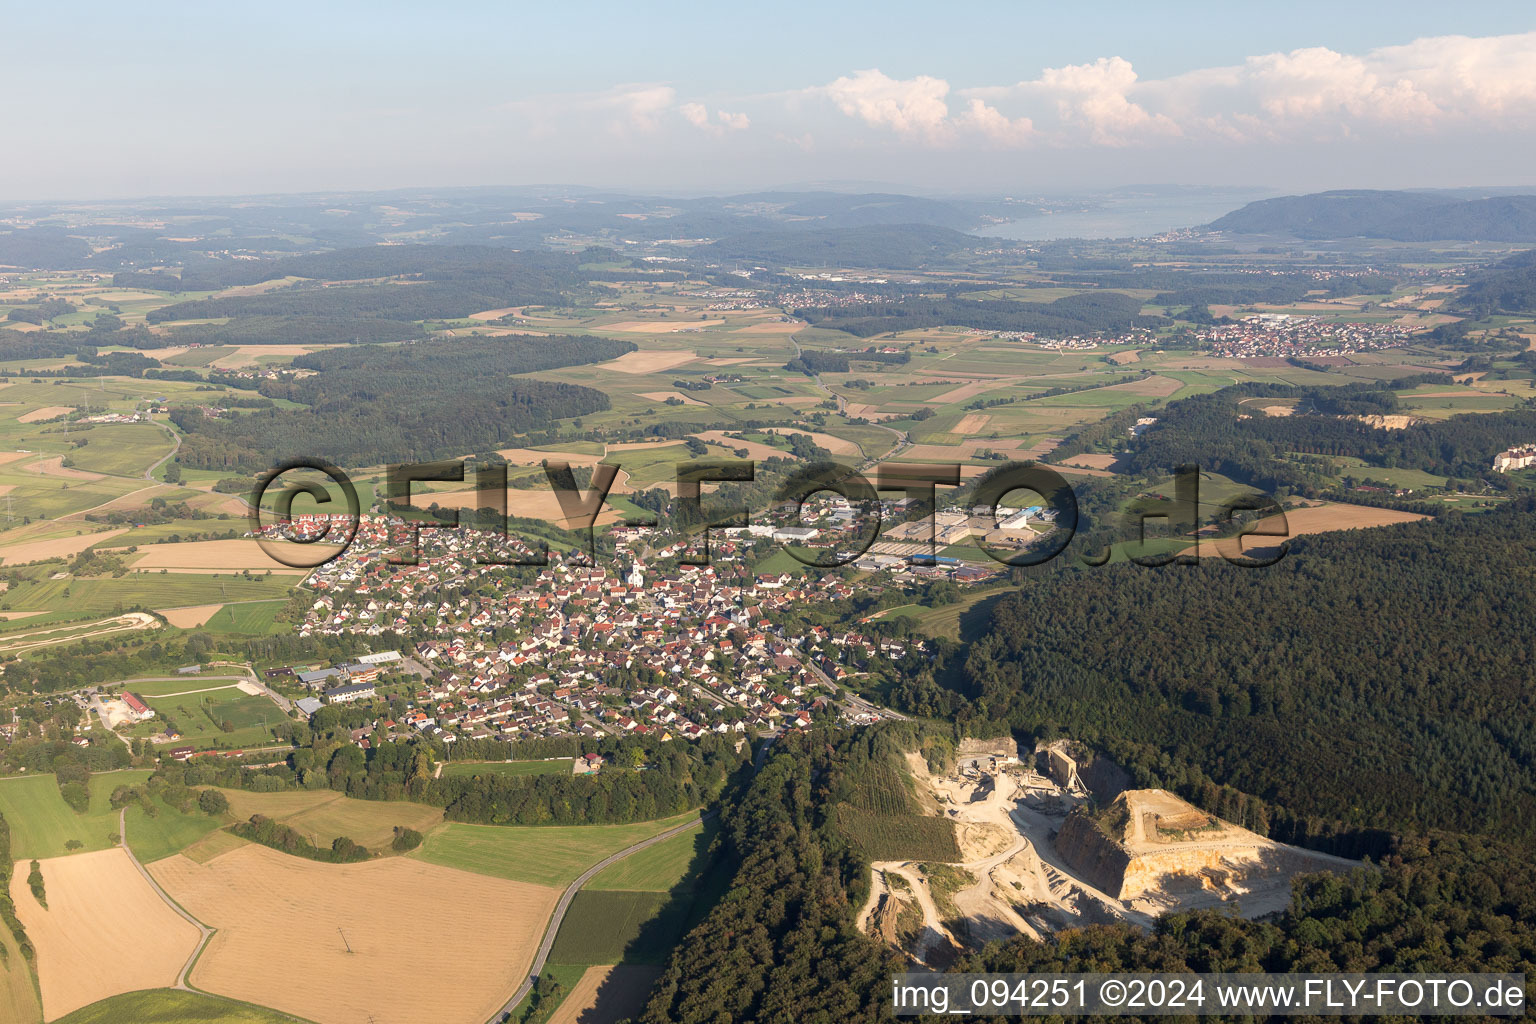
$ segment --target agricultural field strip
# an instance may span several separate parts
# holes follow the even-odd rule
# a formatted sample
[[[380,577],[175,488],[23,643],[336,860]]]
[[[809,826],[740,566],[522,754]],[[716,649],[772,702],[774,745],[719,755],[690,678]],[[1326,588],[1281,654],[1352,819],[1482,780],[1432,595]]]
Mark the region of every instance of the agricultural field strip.
[[[165,903],[177,914],[198,929],[200,936],[198,944],[180,970],[174,989],[193,991],[187,984],[187,976],[213,936],[214,930],[201,922],[172,899],[146,869],[128,845],[126,829],[126,806],[120,810],[119,842],[138,872]]]
[[[702,825],[715,812],[708,812],[698,818],[655,835],[617,852],[590,867],[565,889],[549,921],[527,977],[504,1006],[488,1023],[493,1024],[512,1012],[527,994],[544,967],[571,902],[588,881],[604,869],[641,850]]]

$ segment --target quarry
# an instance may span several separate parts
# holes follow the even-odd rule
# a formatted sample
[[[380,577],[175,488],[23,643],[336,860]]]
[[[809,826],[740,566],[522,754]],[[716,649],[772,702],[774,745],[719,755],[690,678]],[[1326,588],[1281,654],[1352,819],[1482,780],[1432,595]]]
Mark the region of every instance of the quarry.
[[[1322,870],[1349,870],[1358,862],[1281,844],[1208,814],[1168,791],[1127,789],[1128,777],[1110,761],[1064,741],[1023,752],[1012,739],[964,740],[951,770],[935,775],[920,754],[906,755],[919,800],[927,813],[953,821],[962,860],[951,864],[893,861],[874,862],[870,895],[858,917],[859,928],[904,950],[913,960],[934,968],[945,968],[962,951],[1019,935],[1040,939],[1067,928],[1118,922],[1148,929],[1161,914],[1212,907],[1249,918],[1276,913],[1288,906],[1292,876]]]

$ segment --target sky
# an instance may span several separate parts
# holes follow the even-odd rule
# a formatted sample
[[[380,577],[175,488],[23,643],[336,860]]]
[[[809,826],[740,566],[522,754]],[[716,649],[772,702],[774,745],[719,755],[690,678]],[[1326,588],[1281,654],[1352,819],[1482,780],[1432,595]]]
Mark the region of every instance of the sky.
[[[0,160],[0,200],[91,199],[485,185],[565,184],[655,192],[723,192],[824,183],[876,183],[936,194],[1033,194],[1152,183],[1261,186],[1292,192],[1341,187],[1536,185],[1536,5],[1521,3],[1176,3],[823,3],[439,3],[91,4],[62,1],[8,9],[6,58],[0,65],[8,143]]]

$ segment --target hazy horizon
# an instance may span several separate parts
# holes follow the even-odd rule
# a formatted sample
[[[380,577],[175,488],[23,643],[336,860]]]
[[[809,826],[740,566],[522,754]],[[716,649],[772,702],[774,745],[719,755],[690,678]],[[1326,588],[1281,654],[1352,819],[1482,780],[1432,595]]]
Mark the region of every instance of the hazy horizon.
[[[18,103],[7,126],[24,145],[0,173],[4,201],[104,201],[147,196],[227,196],[587,182],[634,191],[758,190],[797,181],[908,181],[907,189],[957,193],[1104,189],[1126,181],[1251,182],[1286,193],[1350,187],[1506,186],[1528,178],[1536,109],[1536,18],[1527,6],[1497,3],[1464,10],[1417,3],[1352,7],[1301,1],[1281,23],[1264,12],[1201,3],[1152,10],[1126,3],[1088,13],[989,3],[946,19],[917,4],[893,4],[874,13],[790,3],[766,27],[758,14],[698,6],[666,15],[608,6],[577,20],[549,11],[470,3],[445,12],[345,4],[323,9],[278,2],[259,18],[179,3],[148,12],[90,4],[12,12],[14,39],[68,39],[68,46],[19,46],[0,75]]]

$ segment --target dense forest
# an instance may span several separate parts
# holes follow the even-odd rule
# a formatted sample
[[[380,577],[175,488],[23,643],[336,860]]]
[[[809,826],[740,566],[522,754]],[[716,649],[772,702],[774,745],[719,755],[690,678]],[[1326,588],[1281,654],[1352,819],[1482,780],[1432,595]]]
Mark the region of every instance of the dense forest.
[[[1290,456],[1354,457],[1379,468],[1412,467],[1440,476],[1475,479],[1492,475],[1492,456],[1513,445],[1536,440],[1536,410],[1522,409],[1421,423],[1402,430],[1384,430],[1350,417],[1401,413],[1396,397],[1387,389],[1414,384],[1414,379],[1379,385],[1359,385],[1340,388],[1296,388],[1271,384],[1247,384],[1176,401],[1157,414],[1159,422],[1129,443],[1128,470],[1137,475],[1162,475],[1179,465],[1194,464],[1267,491],[1286,489],[1307,495],[1333,486],[1319,466]],[[1272,417],[1247,411],[1238,403],[1254,397],[1296,401],[1297,415]]]
[[[727,895],[675,950],[641,1019],[646,1024],[736,1024],[787,1020],[815,1024],[888,1020],[889,976],[907,968],[895,951],[855,931],[853,917],[868,890],[868,868],[836,825],[838,792],[860,784],[877,743],[868,734],[788,736],[775,745],[761,773],[721,801],[722,840],[734,871]],[[961,971],[1249,971],[1487,971],[1530,972],[1536,965],[1536,867],[1523,850],[1500,841],[1436,834],[1393,839],[1375,869],[1298,877],[1291,908],[1274,920],[1247,921],[1214,911],[1166,915],[1149,934],[1126,926],[1096,926],[1066,932],[1040,943],[1021,938],[964,957],[950,969]]]
[[[173,407],[171,418],[186,434],[177,460],[197,468],[260,470],[296,456],[322,457],[345,466],[418,462],[504,447],[516,434],[547,426],[550,420],[589,414],[610,407],[607,395],[590,388],[515,376],[539,370],[609,360],[635,349],[633,343],[575,335],[553,344],[544,339],[508,337],[491,340],[444,341],[398,346],[359,346],[331,349],[296,358],[293,366],[317,373],[261,383],[260,392],[268,398],[291,400],[307,408],[256,410],[246,414],[211,416],[200,406]]]
[[[1254,822],[1277,821],[1290,839],[1337,820],[1349,828],[1447,829],[1528,840],[1536,837],[1536,698],[1529,687],[1536,656],[1520,639],[1536,627],[1528,580],[1536,571],[1536,499],[1519,497],[1490,512],[1389,527],[1293,539],[1289,557],[1263,570],[1212,564],[1154,569],[1122,564],[1088,571],[1052,566],[996,601],[986,635],[898,686],[893,698],[907,710],[1041,735],[1067,734],[1108,751],[1144,779],[1199,800],[1213,782],[1262,800],[1247,811]]]
[[[1470,312],[1474,317],[1479,319],[1498,313],[1530,313],[1536,310],[1536,250],[1529,250],[1509,257],[1478,273],[1469,275],[1465,289],[1455,302],[1456,307]]]
[[[793,313],[817,326],[865,337],[886,332],[950,325],[969,327],[984,330],[1032,332],[1046,334],[1071,334],[1126,331],[1134,326],[1154,327],[1168,322],[1162,318],[1141,316],[1141,301],[1119,292],[1092,292],[1062,297],[1046,304],[1003,299],[930,299],[910,298],[897,301],[821,308],[812,307],[797,309]]]

